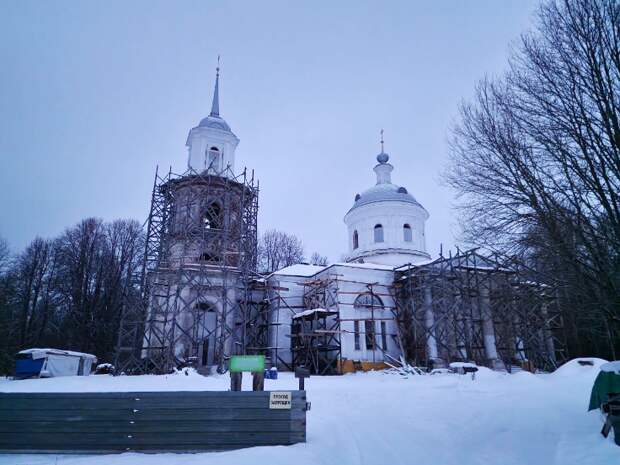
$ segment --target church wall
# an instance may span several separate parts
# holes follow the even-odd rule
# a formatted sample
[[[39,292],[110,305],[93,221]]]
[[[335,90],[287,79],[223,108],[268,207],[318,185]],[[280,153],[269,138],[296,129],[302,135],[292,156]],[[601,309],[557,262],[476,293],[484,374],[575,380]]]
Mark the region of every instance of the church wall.
[[[424,228],[425,222],[425,212],[421,209],[410,205],[391,202],[377,202],[359,208],[349,214],[347,218],[350,255],[349,259],[353,259],[359,256],[372,255],[372,252],[384,249],[401,249],[402,253],[398,265],[408,261],[407,254],[413,254],[417,251],[426,256],[426,241]],[[384,231],[384,241],[379,243],[374,242],[374,226],[381,223]],[[406,223],[412,227],[412,241],[407,243],[404,239],[404,232],[403,227]],[[359,245],[358,249],[353,249],[353,232],[358,231]]]
[[[236,302],[238,301],[238,290],[242,287],[237,273],[225,275],[216,267],[190,269],[186,268],[181,276],[174,270],[157,272],[150,275],[152,295],[149,306],[149,326],[152,327],[151,334],[158,334],[172,331],[173,314],[178,327],[174,328],[176,342],[173,351],[179,360],[187,360],[188,355],[198,357],[198,365],[202,364],[203,343],[208,343],[208,364],[213,364],[216,347],[216,342],[221,334],[221,314],[226,310],[226,324],[230,329],[235,327]],[[224,352],[228,354],[232,353],[232,338],[228,337],[225,342]],[[196,307],[203,302],[208,304],[211,311],[202,312]],[[155,339],[149,342],[145,340],[144,346],[157,345]],[[200,347],[194,346],[194,340],[200,343]],[[170,282],[169,290],[163,283]],[[167,326],[162,325],[161,321],[168,321]],[[164,295],[170,296],[167,300]]]
[[[396,322],[392,320],[394,316],[392,312],[394,305],[390,290],[393,282],[394,273],[390,269],[380,270],[359,266],[341,266],[335,265],[334,272],[338,277],[338,304],[341,321],[341,342],[342,358],[357,361],[379,362],[384,361],[384,352],[380,349],[382,345],[381,328],[381,322],[385,321],[386,333],[387,353],[397,359],[401,354],[397,343],[391,335],[396,333]],[[368,284],[373,284],[372,290],[381,300],[384,306],[384,310],[364,308],[355,308],[354,303],[358,296],[369,292]],[[365,328],[365,320],[371,320],[374,314],[375,343],[378,347],[374,350],[366,347]],[[359,320],[359,350],[355,346],[355,324],[353,320]]]
[[[219,170],[222,171],[229,165],[234,171],[235,155],[235,150],[238,141],[235,136],[230,133],[210,128],[204,128],[196,127],[191,130],[188,140],[192,143],[188,145],[188,167],[200,173],[207,168],[207,158],[206,153],[212,146],[217,147],[222,155],[222,161]]]
[[[270,304],[270,316],[272,325],[270,327],[269,346],[278,350],[271,350],[271,363],[281,369],[285,369],[286,365],[291,366],[292,362],[291,341],[290,335],[291,331],[292,317],[293,313],[299,313],[305,309],[303,303],[304,287],[303,282],[310,278],[298,276],[279,275],[274,274],[268,280],[270,288],[277,288],[277,290],[271,289],[269,294]]]
[[[272,351],[272,363],[277,365],[281,370],[286,368],[282,361],[290,365],[292,361],[291,342],[291,335],[292,312],[298,313],[309,309],[304,306],[304,282],[320,279],[335,279],[337,283],[337,307],[341,320],[341,342],[342,358],[357,361],[384,362],[384,353],[382,349],[381,322],[385,322],[386,344],[386,352],[397,359],[400,355],[400,349],[394,337],[397,331],[393,313],[394,303],[391,293],[391,285],[393,281],[394,273],[388,266],[383,269],[374,269],[366,265],[347,264],[330,266],[311,277],[280,275],[273,274],[269,279],[269,287],[278,287],[277,291],[272,290],[270,295],[271,325],[269,347],[278,347],[277,355],[280,361],[275,360],[275,351]],[[355,308],[354,303],[358,296],[369,292],[368,284],[373,284],[372,291],[383,301],[384,309]],[[365,328],[365,320],[371,320],[374,312],[375,341],[378,347],[374,350],[366,347]],[[354,320],[359,320],[359,350],[355,346]]]

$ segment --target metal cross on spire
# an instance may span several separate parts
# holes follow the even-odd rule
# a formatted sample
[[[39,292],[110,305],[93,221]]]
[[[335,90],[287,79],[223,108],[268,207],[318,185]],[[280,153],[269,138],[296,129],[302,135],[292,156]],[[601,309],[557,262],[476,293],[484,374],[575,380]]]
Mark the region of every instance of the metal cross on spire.
[[[381,149],[381,153],[384,153],[384,131],[382,128],[380,131],[380,139]]]

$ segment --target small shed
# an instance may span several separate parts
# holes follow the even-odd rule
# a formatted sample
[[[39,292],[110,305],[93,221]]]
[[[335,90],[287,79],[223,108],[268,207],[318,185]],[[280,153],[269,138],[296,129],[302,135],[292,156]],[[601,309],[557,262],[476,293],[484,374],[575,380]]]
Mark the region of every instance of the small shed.
[[[16,357],[14,378],[19,379],[38,377],[81,376],[86,376],[90,374],[94,365],[97,363],[97,358],[92,354],[63,350],[47,348],[35,348],[19,351]]]

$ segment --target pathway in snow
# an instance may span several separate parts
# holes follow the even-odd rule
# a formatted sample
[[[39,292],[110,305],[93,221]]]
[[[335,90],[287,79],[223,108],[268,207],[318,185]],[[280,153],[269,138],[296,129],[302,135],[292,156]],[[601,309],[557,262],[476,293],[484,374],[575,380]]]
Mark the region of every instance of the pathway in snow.
[[[473,382],[468,376],[448,375],[408,377],[378,372],[332,377],[314,377],[305,381],[312,409],[308,414],[308,443],[291,446],[261,447],[227,452],[192,454],[127,454],[96,456],[41,455],[0,455],[0,464],[39,465],[199,465],[222,464],[315,465],[319,464],[350,465],[414,464],[419,465],[590,465],[620,464],[620,447],[615,446],[611,437],[606,440],[600,436],[601,420],[599,412],[586,412],[591,387],[601,361],[593,367],[582,367],[572,361],[551,375],[533,375],[525,372],[509,375],[482,369]],[[98,376],[19,381],[0,381],[0,391],[169,390],[228,389],[227,376],[206,378],[195,375],[120,377]],[[291,375],[280,373],[280,380],[266,380],[266,389],[295,389],[296,381]]]

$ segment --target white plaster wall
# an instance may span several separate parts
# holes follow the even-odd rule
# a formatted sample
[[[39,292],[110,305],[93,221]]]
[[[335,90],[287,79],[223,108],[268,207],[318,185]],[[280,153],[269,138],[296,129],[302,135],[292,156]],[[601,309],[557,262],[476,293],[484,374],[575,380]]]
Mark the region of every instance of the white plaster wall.
[[[344,332],[341,336],[341,342],[342,358],[357,361],[381,362],[385,359],[383,351],[378,348],[374,350],[366,348],[364,320],[371,319],[373,315],[373,310],[355,308],[354,303],[358,295],[368,292],[367,284],[374,283],[373,291],[382,301],[384,305],[384,310],[374,310],[376,343],[380,348],[381,344],[381,326],[379,318],[393,318],[394,316],[391,310],[394,306],[394,302],[391,296],[390,289],[393,282],[394,274],[392,270],[377,270],[354,266],[336,265],[334,271],[338,275],[339,301],[339,311],[341,320],[341,328]],[[396,334],[396,322],[392,320],[385,320],[387,337],[387,353],[397,359],[400,355],[400,349],[391,334]],[[360,350],[355,350],[354,320],[359,320],[360,336]]]
[[[280,297],[287,303],[280,302],[278,311],[274,292],[271,296],[272,323],[270,335],[270,347],[278,347],[278,356],[291,365],[292,360],[290,331],[291,332],[292,310],[296,313],[306,310],[303,302],[304,282],[330,276],[338,278],[338,308],[341,320],[341,342],[342,358],[359,361],[384,361],[384,352],[378,348],[374,350],[366,349],[364,320],[371,319],[373,312],[369,309],[356,309],[353,304],[358,295],[368,292],[367,284],[376,284],[373,289],[383,302],[384,310],[374,310],[375,324],[376,344],[381,345],[381,324],[379,318],[390,318],[385,320],[387,337],[387,352],[397,359],[400,355],[400,348],[392,336],[397,330],[392,311],[394,304],[390,291],[394,275],[391,269],[372,269],[365,266],[352,264],[331,266],[311,277],[272,275],[269,279],[269,285],[284,288],[279,290]],[[354,319],[360,320],[360,350],[355,350]],[[284,365],[278,364],[279,369],[283,369]]]
[[[223,171],[230,166],[230,171],[234,172],[235,160],[235,151],[238,144],[239,140],[235,135],[229,132],[212,128],[195,127],[190,131],[187,142],[188,150],[188,168],[191,168],[200,173],[207,168],[207,150],[214,146],[223,154],[222,158],[223,162],[219,169]]]
[[[277,292],[272,290],[270,294],[271,323],[276,323],[270,326],[269,343],[270,347],[277,348],[277,357],[281,359],[291,367],[292,362],[291,341],[290,337],[293,312],[298,313],[304,310],[303,299],[304,289],[303,282],[311,278],[297,276],[277,275],[272,275],[269,279],[269,284],[271,288],[275,287],[279,289]],[[286,368],[281,362],[276,359],[276,351],[272,349],[272,356],[271,363],[281,369]]]
[[[397,201],[382,201],[361,206],[348,213],[344,219],[348,229],[349,261],[362,258],[369,262],[396,265],[424,260],[431,257],[426,250],[425,223],[428,216],[427,212],[419,206]],[[384,242],[374,243],[374,226],[381,223],[384,231]],[[412,227],[412,241],[407,243],[404,239],[404,232],[403,227],[406,223]],[[353,250],[353,232],[358,231],[359,247]]]

